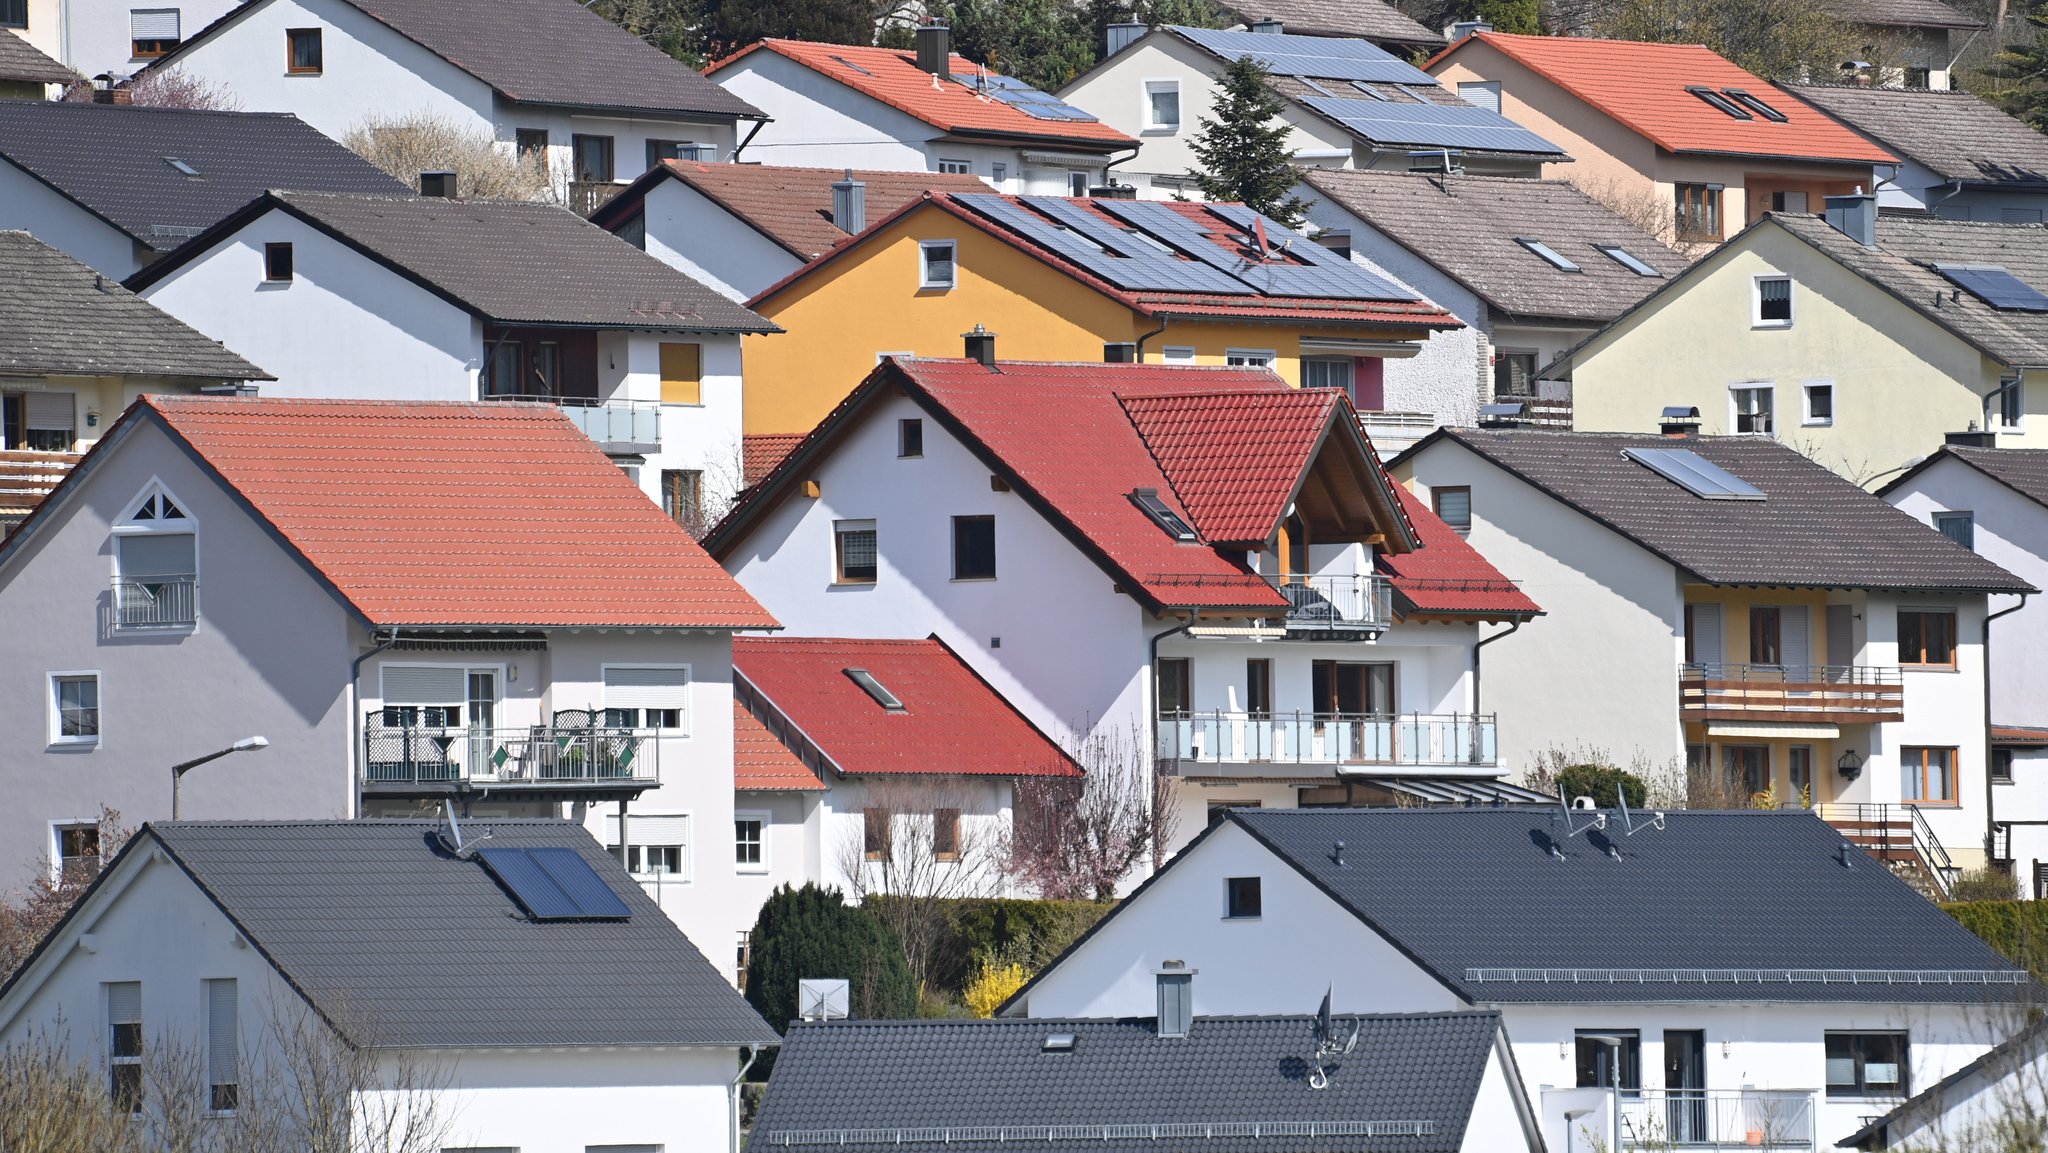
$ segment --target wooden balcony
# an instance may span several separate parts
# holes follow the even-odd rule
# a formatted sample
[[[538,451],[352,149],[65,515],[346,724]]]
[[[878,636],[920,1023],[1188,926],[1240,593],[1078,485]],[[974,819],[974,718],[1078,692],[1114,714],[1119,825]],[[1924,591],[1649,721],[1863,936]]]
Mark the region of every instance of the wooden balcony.
[[[4,537],[8,527],[24,519],[63,478],[80,458],[78,454],[25,450],[0,450],[0,537]]]
[[[1904,697],[1899,668],[1882,666],[1807,666],[1736,664],[1687,664],[1682,670],[1680,684],[1681,717],[1688,722],[1747,722],[1856,724],[1904,720]]]
[[[609,181],[573,181],[568,185],[569,207],[579,215],[587,217],[606,204],[626,186]]]

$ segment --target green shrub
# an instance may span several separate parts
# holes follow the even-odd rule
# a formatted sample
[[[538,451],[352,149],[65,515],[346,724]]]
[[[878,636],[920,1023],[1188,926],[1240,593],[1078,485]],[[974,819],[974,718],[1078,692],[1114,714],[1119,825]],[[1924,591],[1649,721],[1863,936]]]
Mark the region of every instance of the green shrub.
[[[1952,902],[1978,902],[2017,901],[2020,896],[2016,879],[2009,873],[1993,868],[1983,868],[1963,872],[1957,878],[1949,896]]]
[[[2039,979],[2048,981],[2048,902],[2005,899],[1946,902],[1941,907],[2007,959],[2028,969]]]
[[[1564,789],[1567,799],[1588,795],[1602,808],[1614,802],[1618,785],[1630,808],[1646,807],[1648,791],[1643,779],[1623,769],[1601,764],[1576,764],[1563,767],[1556,773],[1556,781]]]
[[[1014,963],[1036,973],[1111,910],[1115,906],[1098,902],[987,898],[949,901],[948,930],[940,941],[932,967],[931,981],[941,988],[962,992],[977,972],[987,966]]]
[[[798,1016],[797,989],[800,978],[844,978],[850,982],[850,1015],[862,1018],[905,1018],[917,1015],[920,1001],[901,945],[894,933],[869,913],[847,904],[839,891],[808,884],[799,890],[786,884],[774,892],[762,908],[751,935],[746,998],[778,1031]]]

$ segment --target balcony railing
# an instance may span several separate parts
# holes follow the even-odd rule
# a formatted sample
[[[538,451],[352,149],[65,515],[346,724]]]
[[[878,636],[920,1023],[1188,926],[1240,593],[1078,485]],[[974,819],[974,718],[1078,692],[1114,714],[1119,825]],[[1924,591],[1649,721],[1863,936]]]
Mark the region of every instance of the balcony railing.
[[[1826,723],[1863,723],[1904,720],[1904,691],[1899,668],[1884,666],[1789,665],[1690,663],[1683,667],[1680,684],[1681,708],[1687,721],[1766,721]]]
[[[1815,1149],[1814,1090],[1713,1090],[1645,1089],[1638,1092],[1624,1091],[1619,1100],[1620,1150],[1715,1149]]]
[[[567,787],[651,785],[659,781],[658,730],[597,725],[552,724],[495,727],[386,724],[385,710],[371,710],[364,724],[364,778],[365,785],[473,784],[538,790]]]
[[[188,574],[139,576],[115,578],[113,585],[115,627],[126,630],[166,629],[189,627],[196,623],[196,576]]]
[[[600,400],[594,398],[507,394],[488,394],[485,400],[552,404],[560,408],[564,415],[602,448],[611,453],[651,453],[659,451],[661,405],[654,401]]]
[[[1843,837],[1879,861],[1919,866],[1944,898],[1950,893],[1961,872],[1917,806],[1906,804],[1860,803],[1824,803],[1815,807],[1819,817],[1842,833]]]
[[[1215,711],[1167,713],[1158,719],[1158,758],[1196,765],[1254,764],[1375,765],[1430,766],[1466,768],[1495,766],[1498,762],[1495,719],[1492,715],[1358,714],[1296,712],[1259,715],[1243,712]]]
[[[1385,578],[1370,573],[1343,576],[1268,576],[1269,580],[1289,602],[1285,624],[1290,631],[1314,632],[1335,631],[1367,631],[1382,632],[1393,623],[1391,586]]]
[[[572,181],[568,187],[570,208],[579,215],[587,217],[606,204],[622,190],[626,185],[608,181]]]

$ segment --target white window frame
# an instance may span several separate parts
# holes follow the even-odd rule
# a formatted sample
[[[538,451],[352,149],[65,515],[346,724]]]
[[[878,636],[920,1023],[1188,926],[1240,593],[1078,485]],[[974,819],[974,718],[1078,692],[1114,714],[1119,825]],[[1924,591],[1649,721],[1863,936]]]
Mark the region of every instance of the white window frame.
[[[1225,366],[1248,367],[1262,367],[1276,370],[1277,349],[1227,348],[1224,357]]]
[[[1728,431],[1730,435],[1766,436],[1775,439],[1778,431],[1778,413],[1776,403],[1774,381],[1741,381],[1731,383],[1728,387]],[[1770,428],[1769,433],[1744,432],[1737,430],[1738,419],[1741,414],[1737,399],[1738,393],[1760,391],[1769,394]]]
[[[1992,431],[2020,433],[2024,431],[2026,410],[2025,397],[2025,377],[2022,375],[2008,382],[2002,381],[2000,387],[1984,397],[1984,427]],[[2009,391],[2014,394],[2017,402],[2016,407],[2019,417],[2018,421],[2008,422],[2004,419],[2002,398]]]
[[[669,671],[681,671],[684,675],[683,702],[680,709],[680,725],[675,728],[655,728],[660,739],[691,739],[694,731],[694,691],[697,685],[691,664],[677,662],[622,661],[601,663],[598,686],[601,694],[608,688],[608,673],[614,669],[649,669]],[[612,706],[607,699],[596,710],[600,716]]]
[[[733,814],[735,823],[746,819],[760,822],[760,861],[753,863],[742,863],[737,858],[738,839],[736,827],[734,832],[735,850],[734,868],[736,873],[746,875],[767,874],[770,870],[770,840],[769,833],[772,823],[772,815],[769,811],[735,809]]]
[[[625,834],[631,838],[634,824],[650,818],[681,819],[684,823],[686,841],[678,847],[660,843],[657,847],[677,847],[679,870],[674,872],[633,871],[625,861],[621,863],[636,880],[652,881],[659,885],[676,884],[688,885],[694,883],[693,852],[697,835],[693,811],[669,812],[627,813]],[[618,815],[607,814],[606,839],[607,852],[616,856],[621,840],[609,836],[610,830],[618,828]],[[644,850],[650,842],[636,839],[624,842],[629,851],[625,855],[630,861],[631,849],[640,848],[643,867],[647,858]]]
[[[1184,120],[1184,110],[1181,103],[1182,91],[1181,81],[1177,78],[1147,78],[1141,82],[1141,113],[1143,132],[1170,135],[1178,133]],[[1170,91],[1174,96],[1176,118],[1171,124],[1154,119],[1154,95]]]
[[[161,628],[137,626],[124,630],[118,625],[119,607],[115,606],[116,631],[130,633],[143,632],[165,635],[189,635],[197,633],[204,616],[200,592],[204,584],[199,522],[188,504],[153,475],[124,506],[124,514],[110,531],[115,538],[154,535],[190,535],[193,547],[193,620],[191,624]],[[154,496],[175,504],[182,514],[182,520],[169,525],[163,522],[139,522],[131,519],[132,513],[144,500]],[[123,575],[121,568],[121,550],[117,539],[112,550],[112,577],[117,582]]]
[[[104,739],[106,706],[103,675],[99,669],[86,670],[59,670],[46,673],[47,729],[48,749],[89,750],[100,748]],[[95,683],[97,734],[90,737],[61,735],[62,725],[58,686],[60,681],[90,678]]]
[[[1069,195],[1076,198],[1086,197],[1093,178],[1092,172],[1084,171],[1068,170]]]
[[[1752,275],[1751,308],[1751,328],[1756,329],[1789,329],[1795,325],[1797,310],[1795,285],[1792,276],[1778,273]],[[1762,305],[1761,288],[1766,281],[1783,281],[1787,286],[1787,318],[1782,320],[1767,320],[1762,317],[1761,309]]]
[[[1161,348],[1162,363],[1173,364],[1197,364],[1197,349],[1193,346],[1178,346],[1168,345]]]
[[[957,241],[950,239],[918,241],[918,276],[920,289],[950,291],[959,285],[959,255]],[[949,279],[942,282],[934,280],[930,275],[931,253],[942,248],[949,254],[947,259],[952,271]]]
[[[1801,386],[1802,402],[1802,427],[1830,427],[1834,425],[1835,382],[1829,378],[1803,381]],[[1830,397],[1829,414],[1824,417],[1815,417],[1812,403],[1813,391],[1818,388],[1828,389]]]
[[[936,171],[941,174],[972,174],[972,166],[971,161],[951,158],[940,158],[935,161],[936,165]]]
[[[99,831],[100,821],[96,815],[66,819],[54,819],[47,821],[48,837],[47,844],[50,876],[53,881],[62,881],[64,860],[62,850],[63,835],[65,831],[80,828],[92,828]],[[103,868],[107,860],[105,846],[101,845],[100,863]]]

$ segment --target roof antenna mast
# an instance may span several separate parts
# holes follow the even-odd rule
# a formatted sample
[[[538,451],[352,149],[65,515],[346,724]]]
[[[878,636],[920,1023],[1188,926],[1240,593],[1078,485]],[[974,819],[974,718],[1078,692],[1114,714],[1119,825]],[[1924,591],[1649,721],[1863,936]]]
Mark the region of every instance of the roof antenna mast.
[[[465,840],[456,818],[452,801],[444,800],[442,819],[443,825],[435,830],[435,837],[445,850],[460,859],[469,859],[482,843],[492,838],[491,832],[487,830],[478,836]]]
[[[1631,837],[1641,830],[1650,829],[1661,831],[1665,828],[1665,814],[1660,811],[1653,811],[1649,819],[1639,822],[1634,819],[1626,802],[1623,787],[1617,782],[1617,800],[1621,827],[1625,835]]]
[[[1314,1047],[1309,1060],[1310,1070],[1308,1081],[1311,1088],[1317,1090],[1326,1089],[1330,1083],[1329,1070],[1325,1067],[1335,1059],[1348,1055],[1355,1050],[1362,1028],[1360,1020],[1355,1016],[1350,1019],[1347,1033],[1332,1021],[1332,988],[1327,989],[1315,1020],[1313,1033]]]

